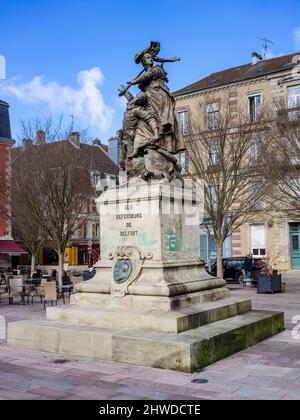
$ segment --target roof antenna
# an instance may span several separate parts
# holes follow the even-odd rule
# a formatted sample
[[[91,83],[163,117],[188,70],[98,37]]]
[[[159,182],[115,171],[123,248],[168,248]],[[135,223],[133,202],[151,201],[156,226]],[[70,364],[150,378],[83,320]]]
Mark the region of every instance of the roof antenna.
[[[263,38],[259,37],[257,38],[263,41],[263,50],[262,48],[264,60],[266,59],[269,52],[270,52],[268,46],[268,44],[273,45],[274,45],[274,42],[273,42],[267,38],[265,37]]]

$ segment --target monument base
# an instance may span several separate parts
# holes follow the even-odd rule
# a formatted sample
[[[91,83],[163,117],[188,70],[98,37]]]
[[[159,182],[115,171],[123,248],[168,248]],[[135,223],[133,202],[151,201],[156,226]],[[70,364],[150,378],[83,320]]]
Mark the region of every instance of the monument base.
[[[123,326],[118,329],[104,329],[92,326],[72,325],[65,323],[50,321],[22,321],[8,324],[8,344],[18,348],[55,353],[65,355],[90,358],[97,360],[130,364],[134,365],[175,370],[190,373],[220,360],[257,343],[284,330],[284,321],[282,313],[274,313],[266,311],[251,311],[244,314],[198,327],[194,329],[180,333],[164,333],[149,331],[123,329]]]
[[[232,298],[224,280],[209,276],[199,258],[199,203],[195,202],[193,194],[183,197],[183,192],[180,188],[167,185],[147,185],[107,191],[98,201],[101,221],[101,260],[96,265],[96,274],[93,280],[76,285],[76,292],[71,298],[71,305],[47,309],[47,320],[10,323],[8,327],[8,343],[13,346],[29,349],[131,364],[191,372],[248,347],[283,330],[284,326],[283,314],[266,312],[251,311],[251,301]]]
[[[157,310],[131,309],[122,309],[111,305],[106,307],[87,305],[72,305],[68,307],[52,308],[47,308],[47,321],[62,322],[74,325],[86,325],[101,328],[114,328],[132,330],[153,331],[171,333],[180,333],[188,330],[197,328],[203,325],[226,319],[241,314],[251,311],[251,301],[230,298],[215,302],[204,303],[197,305],[192,305],[188,308],[169,311]]]

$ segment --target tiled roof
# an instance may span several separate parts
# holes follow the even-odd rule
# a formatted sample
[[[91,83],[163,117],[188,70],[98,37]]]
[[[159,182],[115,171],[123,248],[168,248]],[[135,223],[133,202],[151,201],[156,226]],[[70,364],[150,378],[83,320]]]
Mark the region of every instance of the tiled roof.
[[[286,70],[293,68],[297,63],[292,61],[295,56],[300,55],[299,52],[266,60],[260,61],[256,64],[248,64],[232,68],[214,73],[173,93],[175,96],[179,96],[226,85],[251,79]]]
[[[100,148],[101,147],[107,154],[108,152],[108,145],[101,144]]]
[[[92,170],[107,174],[118,175],[120,170],[108,156],[102,148],[94,145],[81,143],[80,146],[80,152],[82,155],[82,162],[88,167]],[[30,145],[25,148],[21,147],[16,147],[12,149],[12,161],[14,162],[21,157],[24,152],[30,151]],[[52,142],[41,146],[33,146],[36,147],[58,147],[63,146],[67,141],[70,145],[70,147],[74,147],[69,140],[64,140],[60,141]]]
[[[115,164],[109,157],[107,153],[102,149],[103,145],[100,146],[102,147],[85,144],[80,145],[81,150],[86,157],[91,163],[92,170],[97,170],[104,173],[119,175],[119,168]]]

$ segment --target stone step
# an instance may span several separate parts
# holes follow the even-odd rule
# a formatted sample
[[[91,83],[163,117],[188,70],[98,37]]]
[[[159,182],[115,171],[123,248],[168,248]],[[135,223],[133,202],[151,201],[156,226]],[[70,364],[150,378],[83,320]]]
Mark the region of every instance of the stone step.
[[[99,292],[99,285],[95,286],[88,282],[84,282],[88,284],[90,292],[78,292],[71,295],[71,304],[76,304],[96,306],[102,308],[110,306],[117,307],[121,310],[130,310],[132,309],[145,311],[148,310],[156,310],[169,311],[180,310],[191,306],[225,299],[230,297],[230,291],[225,287],[211,287],[206,290],[202,290],[201,287],[205,287],[205,282],[201,281],[195,282],[193,287],[201,289],[197,292],[188,292],[181,289],[186,287],[180,284],[181,290],[185,293],[174,296],[167,296],[160,294],[162,288],[158,287],[153,295],[147,294],[129,294],[121,298],[107,294]],[[199,285],[195,286],[195,283]]]
[[[14,347],[80,357],[86,357],[98,360],[108,361],[188,372],[192,372],[249,347],[284,330],[284,314],[265,311],[252,311],[245,314],[203,326],[180,334],[116,329],[103,329],[85,326],[78,326],[48,321],[25,321],[9,323],[8,328],[8,344]]]
[[[199,305],[193,305],[187,308],[176,311],[143,310],[127,310],[123,308],[115,307],[108,307],[102,308],[97,306],[78,304],[70,305],[63,307],[51,307],[47,308],[47,320],[66,323],[74,325],[92,326],[100,328],[118,328],[178,333],[192,329],[221,320],[251,311],[251,300],[243,300],[239,298],[232,297],[218,301],[206,303]]]

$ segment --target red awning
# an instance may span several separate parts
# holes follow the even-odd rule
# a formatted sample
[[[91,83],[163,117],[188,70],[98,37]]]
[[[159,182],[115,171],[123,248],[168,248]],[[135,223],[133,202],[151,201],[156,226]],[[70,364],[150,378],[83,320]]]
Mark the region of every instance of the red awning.
[[[29,253],[26,251],[22,248],[16,243],[12,240],[0,240],[0,254],[4,254],[12,256],[26,255]]]

